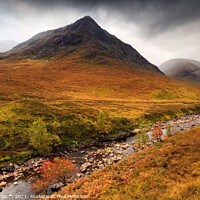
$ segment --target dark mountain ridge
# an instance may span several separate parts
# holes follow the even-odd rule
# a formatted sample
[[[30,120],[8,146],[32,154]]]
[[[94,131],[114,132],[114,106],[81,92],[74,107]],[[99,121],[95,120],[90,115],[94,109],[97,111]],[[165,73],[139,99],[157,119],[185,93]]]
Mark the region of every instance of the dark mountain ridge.
[[[74,23],[64,27],[53,30],[46,31],[38,34],[26,41],[16,46],[12,50],[0,55],[0,59],[11,57],[19,57],[35,59],[50,59],[56,57],[60,58],[63,57],[68,57],[76,55],[76,58],[79,59],[94,60],[99,63],[103,63],[106,62],[106,58],[116,59],[124,63],[140,70],[151,72],[155,72],[161,74],[163,74],[158,68],[149,62],[142,56],[130,45],[124,43],[116,37],[110,34],[105,30],[100,27],[91,17],[87,16],[80,19]]]

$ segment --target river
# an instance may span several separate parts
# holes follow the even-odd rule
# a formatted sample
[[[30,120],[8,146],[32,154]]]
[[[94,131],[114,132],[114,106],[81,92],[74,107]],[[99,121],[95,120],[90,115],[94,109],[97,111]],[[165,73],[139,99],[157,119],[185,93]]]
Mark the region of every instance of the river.
[[[82,174],[82,176],[91,174],[94,171],[104,167],[105,165],[109,164],[109,160],[112,164],[117,162],[123,158],[141,149],[133,148],[134,147],[130,144],[134,144],[135,139],[134,135],[120,141],[104,142],[99,143],[94,146],[81,149],[77,151],[71,151],[66,153],[66,156],[72,161],[79,167],[79,173],[81,174],[80,168],[86,163],[86,168],[84,169],[88,172]],[[14,177],[10,177],[9,179],[6,179],[7,185],[0,194],[0,199],[10,200],[13,199],[32,199],[30,195],[34,195],[33,191],[30,188],[32,173],[31,170],[29,174],[29,172],[24,173],[22,177],[17,180],[17,183],[14,179]],[[166,128],[168,123],[170,123],[173,131],[180,131],[180,132],[188,130],[196,126],[200,126],[200,115],[188,115],[188,116],[177,119],[172,120],[164,123],[161,123],[161,127],[163,132],[163,137],[165,137],[167,129]],[[150,130],[147,134],[151,137],[152,132]],[[52,194],[51,190],[48,190],[48,194]],[[149,146],[154,145],[150,141]],[[92,164],[89,163],[94,163],[94,167]]]

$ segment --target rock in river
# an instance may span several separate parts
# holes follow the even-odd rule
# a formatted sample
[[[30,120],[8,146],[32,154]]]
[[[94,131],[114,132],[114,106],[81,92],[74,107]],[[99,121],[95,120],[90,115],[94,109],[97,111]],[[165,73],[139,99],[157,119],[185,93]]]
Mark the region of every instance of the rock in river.
[[[5,187],[7,184],[7,182],[3,181],[0,183],[0,187]]]
[[[130,136],[130,133],[125,132],[121,132],[121,133],[117,135],[117,136],[114,140],[126,139],[126,138]]]

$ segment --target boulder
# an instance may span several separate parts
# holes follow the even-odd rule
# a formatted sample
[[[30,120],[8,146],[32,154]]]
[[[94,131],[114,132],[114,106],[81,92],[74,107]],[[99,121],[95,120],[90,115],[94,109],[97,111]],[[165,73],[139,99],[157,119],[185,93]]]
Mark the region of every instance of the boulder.
[[[122,149],[126,150],[129,146],[129,144],[126,144],[122,146],[121,145]]]
[[[6,166],[6,170],[5,171],[9,172],[13,172],[15,168],[14,169],[14,165],[15,164],[11,163],[10,164]]]
[[[59,184],[55,184],[50,187],[50,188],[52,192],[56,192],[60,190],[60,188],[61,188]]]
[[[118,140],[125,139],[130,136],[130,133],[124,132],[119,133],[117,136],[116,136],[114,140]]]
[[[141,129],[135,129],[130,132],[131,135],[135,135],[141,131]]]
[[[0,183],[0,187],[5,187],[7,184],[7,182],[3,181]]]
[[[135,141],[133,141],[132,140],[131,145],[134,145],[135,143]]]

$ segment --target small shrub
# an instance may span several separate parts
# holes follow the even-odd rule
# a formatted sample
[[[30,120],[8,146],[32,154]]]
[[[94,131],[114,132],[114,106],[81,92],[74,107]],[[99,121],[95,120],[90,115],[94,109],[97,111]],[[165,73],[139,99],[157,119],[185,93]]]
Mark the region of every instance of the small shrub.
[[[155,125],[152,131],[153,133],[152,134],[152,138],[158,140],[156,141],[161,141],[161,138],[163,134],[162,130],[160,126],[161,125]]]
[[[43,166],[40,169],[40,173],[41,171],[40,177],[35,179],[34,181],[35,182],[31,184],[31,189],[33,189],[35,193],[45,193],[50,185],[57,183],[63,183],[64,186],[66,186],[69,179],[73,179],[74,178],[76,173],[77,173],[77,169],[76,165],[72,164],[68,159],[64,159],[58,158],[60,159],[55,159],[53,162],[49,161],[47,161],[43,162]]]
[[[140,147],[141,146],[144,144],[146,144],[149,140],[149,135],[145,132],[141,133],[139,133],[135,136],[136,142],[136,146]]]
[[[171,124],[168,124],[167,128],[167,132],[166,133],[167,137],[171,137],[172,135],[172,133]]]
[[[106,116],[104,112],[102,111],[100,111],[98,116],[97,119],[98,128],[100,131],[104,131],[105,129]]]

